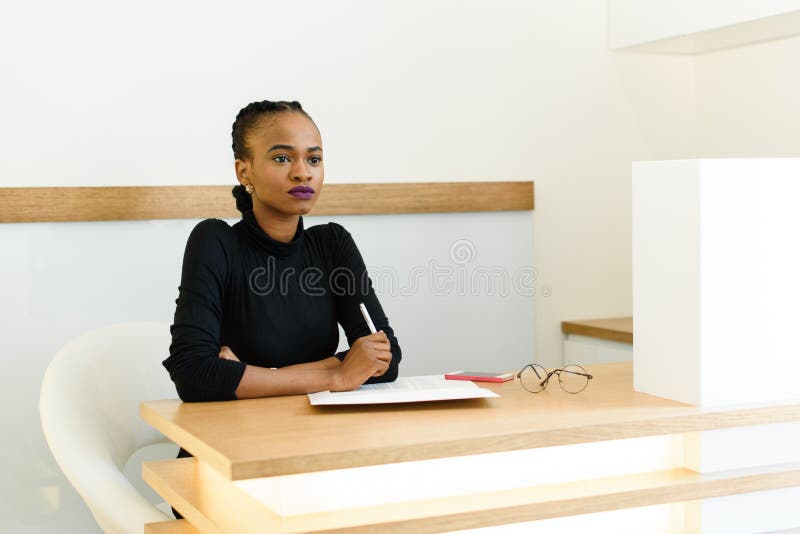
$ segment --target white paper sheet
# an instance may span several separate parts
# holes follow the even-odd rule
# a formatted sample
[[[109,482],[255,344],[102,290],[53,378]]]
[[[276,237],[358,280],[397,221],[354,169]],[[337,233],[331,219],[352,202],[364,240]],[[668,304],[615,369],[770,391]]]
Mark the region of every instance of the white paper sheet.
[[[312,405],[334,405],[421,402],[459,399],[500,397],[489,389],[478,387],[474,382],[459,380],[445,380],[443,375],[426,375],[428,376],[399,377],[395,382],[364,385],[353,391],[339,392],[324,391],[307,395]]]

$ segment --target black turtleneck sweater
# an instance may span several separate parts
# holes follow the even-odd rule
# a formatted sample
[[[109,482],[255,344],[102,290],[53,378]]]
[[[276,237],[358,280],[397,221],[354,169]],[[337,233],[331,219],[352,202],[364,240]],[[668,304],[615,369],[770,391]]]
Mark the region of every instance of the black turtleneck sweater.
[[[163,363],[175,384],[179,397],[185,401],[211,401],[236,399],[235,392],[247,364],[265,367],[279,367],[321,360],[333,356],[343,359],[348,351],[335,354],[339,339],[338,323],[342,325],[350,345],[370,332],[359,310],[359,303],[364,302],[377,329],[385,332],[391,343],[392,362],[384,376],[369,379],[368,383],[395,381],[402,352],[372,286],[363,259],[351,235],[341,225],[331,222],[305,229],[301,216],[294,238],[288,243],[277,242],[262,230],[251,209],[243,209],[243,219],[232,226],[221,220],[209,219],[200,222],[190,234],[185,251],[169,356]],[[228,345],[242,362],[219,359],[221,345]]]

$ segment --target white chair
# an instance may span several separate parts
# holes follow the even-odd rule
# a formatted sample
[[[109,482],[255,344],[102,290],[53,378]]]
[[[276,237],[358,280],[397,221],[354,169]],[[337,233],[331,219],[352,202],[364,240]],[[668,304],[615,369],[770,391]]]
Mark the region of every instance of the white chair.
[[[165,505],[155,507],[130,481],[123,472],[125,464],[134,453],[144,447],[165,442],[164,436],[141,420],[139,416],[140,401],[176,397],[175,388],[161,362],[167,355],[170,342],[169,324],[149,322],[118,324],[90,331],[68,342],[55,356],[45,373],[40,396],[40,415],[45,437],[59,466],[90,509],[99,526],[107,533],[141,534],[144,523],[173,519]],[[172,458],[177,451],[176,446],[172,449]]]

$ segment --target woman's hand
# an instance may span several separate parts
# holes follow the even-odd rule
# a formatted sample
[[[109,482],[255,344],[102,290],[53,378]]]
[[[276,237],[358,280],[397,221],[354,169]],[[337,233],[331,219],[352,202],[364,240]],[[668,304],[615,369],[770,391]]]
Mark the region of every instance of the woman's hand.
[[[380,376],[385,373],[388,368],[392,358],[390,342],[384,331],[359,338],[353,344],[339,367],[335,369],[331,391],[349,391],[357,388],[372,376]]]
[[[228,346],[222,346],[219,354],[219,358],[229,360],[235,361],[239,362],[240,361],[233,352]]]

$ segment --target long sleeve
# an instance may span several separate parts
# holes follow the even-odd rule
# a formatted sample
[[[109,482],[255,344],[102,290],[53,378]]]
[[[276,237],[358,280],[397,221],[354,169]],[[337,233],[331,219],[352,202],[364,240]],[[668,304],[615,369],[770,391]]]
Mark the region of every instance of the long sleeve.
[[[175,385],[179,397],[184,401],[203,401],[232,400],[236,398],[235,391],[246,367],[244,363],[219,358],[222,315],[222,302],[226,279],[229,268],[226,247],[231,230],[225,222],[217,219],[208,219],[199,223],[190,234],[184,254],[181,280],[173,323],[171,327],[172,341],[170,348],[170,355],[163,363]]]
[[[335,267],[331,275],[331,288],[336,298],[337,321],[343,326],[350,347],[358,338],[371,334],[359,308],[359,303],[364,303],[378,331],[382,330],[386,333],[391,345],[392,360],[388,369],[382,376],[370,378],[366,383],[392,382],[396,380],[402,355],[400,346],[374,290],[361,254],[349,232],[336,223],[329,223],[335,237],[336,249],[334,256]],[[348,351],[343,351],[335,354],[340,360],[344,359]]]

